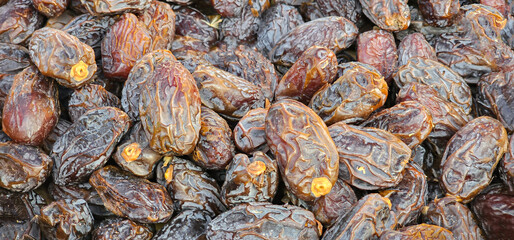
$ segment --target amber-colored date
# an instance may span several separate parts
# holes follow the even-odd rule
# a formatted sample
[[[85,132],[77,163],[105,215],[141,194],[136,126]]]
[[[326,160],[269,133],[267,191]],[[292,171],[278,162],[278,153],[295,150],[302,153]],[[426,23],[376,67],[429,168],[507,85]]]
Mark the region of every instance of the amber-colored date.
[[[175,33],[175,20],[176,16],[170,5],[166,3],[159,1],[152,1],[150,7],[141,13],[138,18],[147,28],[152,37],[152,46],[149,48],[155,50],[162,49],[169,50],[173,41]]]

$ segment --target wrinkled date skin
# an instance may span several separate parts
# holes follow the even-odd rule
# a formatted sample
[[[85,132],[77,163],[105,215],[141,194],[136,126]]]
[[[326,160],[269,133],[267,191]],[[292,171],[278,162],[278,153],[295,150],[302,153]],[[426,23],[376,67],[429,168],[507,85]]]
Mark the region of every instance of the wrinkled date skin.
[[[276,158],[281,172],[282,178],[288,190],[297,197],[305,201],[311,201],[321,196],[328,194],[335,183],[337,179],[339,168],[339,159],[334,142],[331,138],[328,130],[322,119],[313,111],[303,104],[297,101],[288,99],[284,99],[277,102],[272,105],[269,110],[265,120],[265,125],[266,139],[271,151]]]
[[[59,119],[55,126],[49,134],[44,140],[41,146],[44,151],[46,152],[50,152],[56,140],[61,136],[71,127],[72,123],[72,122],[62,118],[59,118]]]
[[[139,224],[129,219],[116,218],[114,219],[107,219],[101,222],[99,226],[92,232],[92,238],[96,240],[126,239],[137,240],[151,240],[153,235],[151,229],[145,225]]]
[[[437,61],[437,56],[433,47],[428,43],[423,34],[419,33],[413,33],[406,36],[400,43],[398,47],[398,66],[400,67],[408,63],[411,58],[418,57],[426,58],[432,60]]]
[[[488,117],[480,117],[471,121],[459,130],[449,141],[441,161],[441,185],[445,190],[447,194],[453,195],[465,203],[470,201],[491,182],[493,172],[499,162],[500,159],[507,150],[508,144],[508,138],[506,130],[498,120]]]
[[[52,1],[44,0],[33,0],[34,7],[41,13],[45,15],[46,17],[50,18],[57,17],[63,13],[66,9],[70,0],[50,0]]]
[[[405,227],[395,231],[393,230],[387,230],[380,236],[380,240],[402,240],[423,239],[430,240],[434,239],[443,240],[453,240],[454,238],[453,234],[448,230],[444,228],[435,225],[425,224],[416,225]]]
[[[498,72],[492,73],[482,76],[478,83],[479,93],[477,99],[478,106],[492,113],[504,126],[508,132],[514,132],[514,72]]]
[[[396,186],[402,179],[402,173],[411,156],[411,149],[397,137],[390,133],[384,130],[373,128],[367,128],[348,125],[342,122],[339,122],[329,127],[330,135],[336,144],[339,157],[339,178],[352,185],[360,189],[367,190],[373,190]]]
[[[104,165],[107,161],[124,134],[128,131],[130,123],[129,117],[119,109],[111,107],[102,107],[87,112],[76,121],[65,134],[58,138],[54,144],[50,155],[54,161],[53,174],[54,182],[59,185],[63,185],[77,183],[86,182],[90,174]]]
[[[508,149],[500,163],[500,176],[511,192],[514,192],[514,134],[510,137]]]
[[[486,235],[489,239],[507,239],[512,238],[512,234],[514,230],[514,207],[512,203],[514,202],[514,196],[508,194],[494,193],[490,193],[488,194],[480,195],[476,197],[472,204],[472,209],[477,217],[477,220],[480,224]]]
[[[220,48],[212,51],[206,56],[206,60],[210,62],[214,66],[231,73],[237,76],[249,81],[262,89],[264,97],[271,101],[273,98],[273,93],[279,80],[274,66],[265,56],[253,49],[244,45],[240,45],[234,49],[222,49]]]
[[[373,23],[382,29],[389,31],[399,31],[404,30],[408,28],[410,24],[411,18],[409,7],[406,0],[359,0],[362,6],[363,12]]]
[[[175,33],[175,22],[176,16],[170,5],[166,3],[159,1],[152,1],[150,7],[140,14],[138,18],[148,29],[152,37],[152,45],[150,49],[163,49],[167,50],[170,49]]]
[[[208,223],[213,219],[208,212],[202,210],[194,209],[188,209],[181,212],[169,221],[159,232],[155,234],[153,240],[183,239],[184,240],[195,240],[206,239],[206,231]]]
[[[89,180],[90,184],[93,186],[100,196],[106,208],[118,216],[127,218],[140,223],[163,223],[169,220],[173,213],[173,203],[171,197],[164,187],[156,183],[136,177],[113,166],[107,166],[94,172]]]
[[[396,215],[396,221],[399,226],[406,226],[417,222],[419,215],[420,217],[422,207],[426,205],[428,189],[427,179],[422,169],[415,163],[410,162],[407,165],[403,174],[402,181],[395,187],[384,190],[381,194],[386,195],[390,199],[392,206],[392,211],[394,211]]]
[[[137,61],[147,53],[151,51],[152,43],[152,35],[143,22],[139,21],[135,14],[127,13],[122,15],[118,21],[111,26],[102,41],[101,46],[101,50],[103,71],[106,77],[122,80],[125,80],[128,76],[130,71]]]
[[[328,126],[339,121],[350,123],[355,123],[365,119],[375,110],[382,106],[386,102],[388,91],[388,86],[382,75],[374,68],[366,64],[355,62],[350,62],[339,66],[342,70],[341,76],[332,84],[327,84],[317,92],[313,96],[309,105],[325,122]]]
[[[269,109],[260,108],[256,108],[249,111],[243,116],[234,128],[233,133],[234,138],[234,142],[237,148],[241,151],[247,153],[251,153],[257,151],[267,152],[269,148],[266,141],[265,124],[265,119]]]
[[[294,240],[298,239],[307,240],[319,239],[321,232],[313,214],[305,209],[299,207],[288,205],[275,205],[268,203],[251,203],[236,206],[232,209],[223,213],[209,223],[207,231],[207,238],[211,240],[234,239],[254,238],[270,240],[275,239]]]
[[[390,108],[384,109],[374,114],[360,126],[373,127],[385,130],[390,132],[400,139],[412,149],[423,142],[428,137],[432,130],[433,126],[432,116],[428,109],[424,107],[421,103],[414,101],[404,101]]]
[[[214,170],[222,170],[229,164],[235,154],[235,146],[232,139],[232,131],[225,119],[224,119],[211,109],[201,106],[200,126],[201,124],[198,143],[192,154],[192,158],[197,164],[205,169]]]
[[[34,31],[42,27],[45,21],[45,17],[34,8],[32,0],[11,0],[6,4],[0,7],[0,42],[15,44],[24,44]]]
[[[456,240],[466,240],[485,239],[482,232],[477,223],[471,211],[464,205],[457,201],[457,198],[450,196],[433,200],[423,211],[423,222],[443,227],[451,231],[453,234]]]
[[[222,42],[226,44],[231,48],[235,47],[241,44],[252,46],[257,39],[257,35],[259,28],[261,24],[261,18],[254,16],[249,7],[244,8],[241,15],[237,17],[223,19],[220,25],[220,30]]]
[[[319,14],[319,17],[337,16],[341,16],[346,18],[354,23],[359,27],[363,26],[362,11],[362,6],[358,0],[318,0],[310,4],[315,6]],[[315,20],[311,16],[310,20]],[[311,15],[307,13],[303,15]],[[304,4],[300,9],[305,5],[309,4]]]
[[[43,184],[50,175],[51,169],[53,165],[52,159],[42,151],[35,147],[17,144],[15,143],[8,142],[6,143],[0,143],[0,186],[11,191],[22,192],[26,192],[36,188]]]
[[[308,104],[315,92],[328,83],[332,83],[337,73],[337,59],[335,54],[328,48],[316,46],[312,46],[306,50],[281,79],[275,92],[275,99],[278,100],[287,98],[299,101],[305,104]]]
[[[310,207],[310,211],[313,212],[317,220],[321,222],[325,227],[331,226],[337,219],[339,217],[349,212],[354,204],[357,203],[358,199],[350,185],[346,184],[342,179],[338,179],[332,189],[331,192],[326,195],[322,196],[314,201]]]
[[[462,77],[448,67],[436,61],[417,57],[410,59],[407,64],[398,69],[394,76],[395,83],[401,88],[410,82],[417,82],[429,85],[435,89],[443,99],[445,99],[458,105],[463,108],[468,115],[471,111],[472,97],[470,88]]]
[[[264,96],[261,88],[244,79],[215,67],[211,66],[202,65],[197,67],[196,71],[193,74],[200,92],[202,104],[226,117],[230,120],[236,120],[242,117],[251,109],[260,107],[264,107]]]
[[[293,65],[305,50],[315,45],[328,48],[337,54],[342,50],[348,48],[354,41],[358,34],[358,30],[354,23],[343,17],[324,17],[299,25],[293,29],[286,35],[283,36],[274,46],[269,55],[270,59],[273,63],[288,67]]]
[[[121,14],[127,12],[139,12],[146,9],[150,7],[152,0],[80,0],[80,2],[85,9],[92,15],[96,16],[109,15]],[[71,1],[77,1],[73,0]]]
[[[367,195],[359,200],[343,217],[338,218],[336,222],[326,231],[322,239],[327,240],[338,239],[336,240],[371,239],[376,238],[382,234],[385,230],[394,229],[396,222],[395,224],[394,214],[390,211],[391,207],[391,203],[387,198],[381,197],[379,194],[373,193]]]
[[[32,191],[25,193],[16,193],[0,188],[0,239],[42,239],[41,233],[38,219],[34,217],[40,213],[40,207],[42,207],[46,204],[43,198],[34,192]]]
[[[421,12],[424,21],[429,24],[438,27],[446,27],[452,25],[456,16],[459,12],[460,8],[460,4],[459,0],[418,0],[419,11]]]
[[[145,130],[151,148],[158,153],[163,154],[186,155],[192,153],[198,141],[200,128],[200,111],[201,101],[199,91],[191,74],[185,67],[171,57],[164,57],[154,65],[151,74],[141,86],[139,106],[139,111],[142,125]],[[172,55],[168,50],[165,54]]]
[[[360,34],[357,40],[357,59],[359,62],[367,64],[377,69],[386,80],[390,84],[392,75],[397,69],[398,59],[398,55],[395,40],[393,34],[384,30],[372,30]]]
[[[30,66],[30,60],[29,51],[25,48],[19,45],[12,44],[6,43],[0,43],[0,74],[16,74]]]
[[[158,182],[166,186],[172,197],[176,211],[182,211],[186,209],[199,209],[207,211],[213,217],[227,210],[222,201],[220,194],[220,188],[214,179],[209,176],[202,168],[197,166],[190,161],[176,157],[168,157],[164,159],[164,164],[158,166],[157,175]]]
[[[10,138],[16,142],[35,146],[40,145],[43,141],[50,133],[56,124],[60,113],[57,88],[55,82],[44,77],[35,66],[32,65],[15,76],[14,81],[3,107],[2,122],[2,129]]]
[[[71,120],[74,122],[80,118],[84,113],[95,108],[111,106],[112,107],[121,108],[121,103],[118,97],[113,94],[109,92],[103,87],[99,85],[95,84],[89,84],[79,89],[75,90],[70,99],[68,105],[68,110]]]
[[[190,7],[184,6],[176,7],[175,6],[174,10],[176,14],[176,27],[175,31],[176,35],[182,36],[186,36],[194,38],[199,40],[203,42],[208,46],[212,46],[218,39],[219,35],[217,29],[211,26],[209,19],[202,13],[196,9]]]
[[[39,218],[41,229],[45,237],[52,240],[57,239],[84,239],[88,233],[92,230],[94,221],[93,216],[85,200],[81,199],[64,199],[53,202],[41,209],[41,215]]]
[[[96,191],[88,182],[75,185],[60,186],[55,184],[52,181],[48,186],[48,193],[52,195],[55,200],[68,199],[84,199],[88,204],[89,208],[94,216],[106,217],[110,217],[115,216],[112,212],[108,211],[104,206],[102,200]]]
[[[80,41],[78,38],[60,30],[45,27],[34,32],[30,40],[29,47],[30,55],[31,59],[43,75],[54,78],[60,84],[69,88],[79,88],[91,80],[97,69],[94,52],[90,46]]]
[[[130,117],[134,121],[138,121],[140,118],[139,107],[140,95],[144,85],[153,75],[156,67],[163,62],[176,61],[176,58],[168,50],[155,50],[143,56],[134,66],[130,72],[122,90],[121,104],[123,109]]]
[[[221,195],[224,202],[229,208],[235,207],[239,204],[251,202],[271,202],[276,194],[279,181],[279,172],[277,163],[262,152],[256,151],[251,158],[244,154],[237,154],[234,158],[229,166],[226,174],[226,178],[221,190]]]

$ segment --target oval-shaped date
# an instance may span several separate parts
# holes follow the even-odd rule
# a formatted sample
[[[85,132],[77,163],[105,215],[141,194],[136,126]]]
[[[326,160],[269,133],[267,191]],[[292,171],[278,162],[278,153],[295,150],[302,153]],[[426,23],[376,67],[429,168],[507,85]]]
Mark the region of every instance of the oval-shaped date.
[[[354,204],[357,203],[358,199],[350,185],[346,184],[343,180],[339,178],[336,182],[331,191],[331,192],[317,199],[309,206],[309,210],[313,212],[317,220],[321,222],[325,226],[331,226],[337,219],[339,217],[345,214],[350,211]]]
[[[382,29],[389,31],[399,31],[407,29],[409,27],[411,18],[410,11],[409,7],[406,0],[360,0],[362,7],[363,13],[375,24]]]
[[[414,57],[421,57],[437,61],[437,57],[434,49],[427,41],[422,33],[413,33],[408,35],[403,39],[401,41],[398,47],[398,66],[400,67],[408,63],[408,59],[409,60]]]
[[[266,141],[265,124],[265,119],[269,109],[260,108],[256,108],[249,111],[243,116],[234,128],[233,132],[234,138],[234,142],[237,148],[241,151],[246,153],[250,153],[256,151],[260,151],[267,152],[269,148]]]
[[[398,64],[398,55],[395,40],[393,34],[384,30],[372,30],[360,34],[357,40],[357,61],[367,64],[376,68],[387,81],[390,82],[392,74],[397,70]]]
[[[108,106],[120,108],[121,104],[119,98],[115,95],[109,92],[103,87],[101,85],[93,84],[89,84],[74,91],[69,100],[68,105],[68,109],[70,117],[73,122],[77,121],[83,114],[90,110],[101,107],[106,107]]]
[[[47,239],[82,239],[86,237],[92,229],[94,220],[91,212],[86,202],[82,199],[64,199],[53,202],[41,209],[41,213],[39,220],[42,232]]]

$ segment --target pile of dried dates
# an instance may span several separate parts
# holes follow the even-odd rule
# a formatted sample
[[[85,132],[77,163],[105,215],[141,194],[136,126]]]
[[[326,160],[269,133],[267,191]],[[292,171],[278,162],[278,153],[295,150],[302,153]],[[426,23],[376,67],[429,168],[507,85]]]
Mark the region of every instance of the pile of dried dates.
[[[412,239],[499,240],[514,239],[514,0],[91,0],[0,0],[0,240],[106,240],[231,239],[344,240],[353,239],[408,240]]]

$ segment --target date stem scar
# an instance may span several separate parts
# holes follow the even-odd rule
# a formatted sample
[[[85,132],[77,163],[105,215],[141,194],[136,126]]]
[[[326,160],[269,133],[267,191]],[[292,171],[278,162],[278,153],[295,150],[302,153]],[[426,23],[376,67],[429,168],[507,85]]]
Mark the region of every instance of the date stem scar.
[[[266,169],[266,164],[261,161],[255,161],[248,165],[246,171],[252,175],[257,176],[263,173]]]
[[[141,153],[141,149],[138,143],[136,142],[130,144],[124,148],[121,155],[126,162],[131,162],[135,160],[139,157]]]
[[[364,174],[366,174],[365,168],[362,166],[361,166],[356,169]]]
[[[89,73],[88,69],[88,65],[86,64],[81,60],[77,64],[73,65],[71,70],[69,75],[77,81],[80,81],[87,77]]]
[[[332,185],[328,178],[324,177],[320,177],[318,178],[314,178],[311,184],[311,191],[315,197],[319,197],[327,194],[331,191]]]

